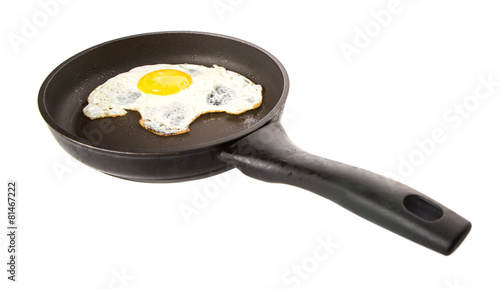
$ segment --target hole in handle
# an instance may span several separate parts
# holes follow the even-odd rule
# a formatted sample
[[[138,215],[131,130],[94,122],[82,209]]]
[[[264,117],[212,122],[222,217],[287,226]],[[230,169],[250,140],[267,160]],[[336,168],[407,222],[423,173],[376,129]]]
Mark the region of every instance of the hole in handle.
[[[435,221],[442,217],[443,213],[442,209],[417,195],[408,195],[403,201],[404,207],[411,213],[424,220],[429,221]]]

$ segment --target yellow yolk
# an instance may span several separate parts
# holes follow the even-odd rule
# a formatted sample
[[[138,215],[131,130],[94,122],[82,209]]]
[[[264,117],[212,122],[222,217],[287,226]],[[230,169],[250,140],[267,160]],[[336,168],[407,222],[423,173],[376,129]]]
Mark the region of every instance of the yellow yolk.
[[[150,94],[159,95],[168,95],[176,93],[186,88],[191,84],[192,80],[190,75],[178,70],[170,69],[164,69],[160,70],[153,71],[143,76],[138,82],[137,86],[142,92]]]

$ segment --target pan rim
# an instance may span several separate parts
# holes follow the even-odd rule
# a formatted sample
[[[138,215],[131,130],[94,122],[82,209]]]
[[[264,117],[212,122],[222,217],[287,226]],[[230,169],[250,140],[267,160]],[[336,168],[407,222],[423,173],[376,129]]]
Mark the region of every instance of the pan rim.
[[[250,42],[234,37],[226,35],[208,32],[180,30],[178,31],[162,31],[136,34],[118,38],[101,43],[88,48],[72,56],[57,66],[45,79],[40,88],[38,96],[38,104],[39,110],[43,118],[50,128],[69,141],[90,149],[111,153],[146,156],[144,155],[168,155],[174,153],[184,153],[197,151],[211,147],[224,145],[241,138],[257,130],[262,127],[270,121],[280,112],[283,107],[287,97],[289,89],[289,79],[286,70],[281,62],[274,56],[266,50]],[[101,47],[117,42],[134,38],[158,35],[164,35],[166,34],[191,34],[215,37],[239,42],[254,48],[265,54],[268,57],[277,65],[283,77],[283,88],[282,93],[278,101],[271,110],[261,119],[251,126],[237,133],[209,142],[205,142],[187,147],[183,147],[172,149],[167,148],[160,150],[141,149],[116,147],[100,144],[93,144],[89,140],[75,135],[62,128],[50,115],[45,105],[45,93],[53,77],[62,69],[74,60],[89,52]]]

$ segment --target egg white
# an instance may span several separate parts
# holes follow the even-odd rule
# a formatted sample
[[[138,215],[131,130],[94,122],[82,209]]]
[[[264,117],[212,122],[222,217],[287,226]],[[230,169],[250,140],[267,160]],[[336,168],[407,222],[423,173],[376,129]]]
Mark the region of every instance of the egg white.
[[[164,64],[156,64],[137,67],[129,71],[118,75],[110,79],[90,93],[87,106],[83,109],[83,113],[90,119],[121,116],[126,114],[128,109],[140,112],[142,118],[140,122],[142,126],[154,133],[161,135],[170,135],[183,133],[189,131],[189,125],[201,114],[212,112],[225,112],[231,114],[240,114],[246,111],[259,107],[262,102],[262,87],[239,74],[216,65],[211,68],[199,65],[187,64],[176,65]],[[169,95],[155,95],[142,92],[137,86],[138,82],[145,74],[161,69],[175,69],[191,75],[192,82],[190,86],[176,93]]]

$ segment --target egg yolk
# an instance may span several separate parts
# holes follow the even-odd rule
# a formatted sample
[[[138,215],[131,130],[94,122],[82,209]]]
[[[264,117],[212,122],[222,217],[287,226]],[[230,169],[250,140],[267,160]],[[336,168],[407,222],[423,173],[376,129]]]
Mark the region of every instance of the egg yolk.
[[[159,95],[167,95],[174,94],[190,86],[192,80],[190,75],[178,70],[170,69],[163,69],[159,70],[153,71],[143,76],[138,82],[137,86],[142,92],[150,94]]]

